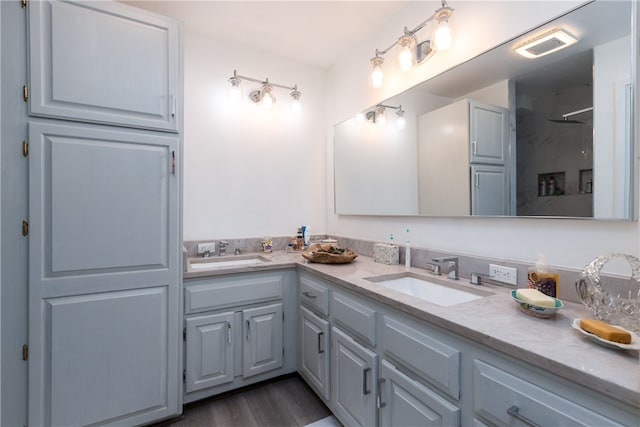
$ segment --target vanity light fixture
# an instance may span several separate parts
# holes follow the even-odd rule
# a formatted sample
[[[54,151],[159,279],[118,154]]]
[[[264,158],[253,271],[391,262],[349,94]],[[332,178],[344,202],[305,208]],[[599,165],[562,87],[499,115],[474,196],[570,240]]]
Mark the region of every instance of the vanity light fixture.
[[[393,42],[390,46],[383,50],[375,49],[375,55],[370,61],[373,68],[370,78],[370,85],[374,88],[381,88],[383,81],[383,76],[382,66],[384,62],[384,56],[397,45],[399,48],[397,61],[399,68],[403,71],[409,71],[417,64],[421,63],[429,58],[434,54],[436,50],[446,50],[452,45],[454,35],[451,23],[454,9],[448,6],[446,0],[442,0],[441,7],[434,12],[434,13],[411,31],[405,26],[403,35]],[[434,22],[434,28],[430,39],[419,42],[415,34],[423,29],[430,22]]]
[[[396,124],[399,129],[404,129],[406,126],[405,112],[401,105],[397,106],[394,106],[382,104],[377,104],[374,108],[370,110],[365,113],[360,113],[355,117],[358,122],[366,121],[373,124],[385,125],[387,120],[386,115],[386,109],[391,109],[396,110],[397,119]]]
[[[272,92],[274,88],[279,88],[289,90],[289,94],[292,99],[291,109],[295,113],[299,113],[301,109],[301,105],[300,101],[301,93],[298,89],[297,85],[291,86],[287,86],[269,82],[268,77],[264,80],[260,80],[245,76],[239,75],[235,69],[232,76],[228,79],[231,85],[230,91],[232,100],[241,98],[241,90],[240,85],[243,80],[261,84],[260,88],[251,91],[248,96],[250,100],[266,109],[270,109],[276,101],[276,99]]]
[[[525,42],[515,48],[515,52],[527,58],[532,59],[539,58],[567,47],[577,42],[576,38],[563,29],[554,29]]]

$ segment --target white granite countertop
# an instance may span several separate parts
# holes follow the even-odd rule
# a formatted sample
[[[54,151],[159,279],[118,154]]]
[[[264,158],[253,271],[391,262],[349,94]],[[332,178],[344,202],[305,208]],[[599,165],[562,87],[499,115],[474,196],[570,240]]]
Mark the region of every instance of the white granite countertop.
[[[184,273],[184,279],[287,268],[299,268],[304,271],[310,271],[331,282],[470,339],[586,387],[593,389],[636,407],[640,407],[640,357],[638,351],[609,349],[592,342],[571,327],[572,319],[593,317],[583,305],[569,302],[551,318],[543,319],[523,314],[510,297],[510,288],[483,285],[479,288],[472,285],[468,287],[492,291],[494,295],[456,305],[444,307],[383,287],[364,278],[410,271],[422,275],[433,277],[426,270],[395,265],[386,265],[373,262],[372,258],[361,256],[349,264],[325,264],[309,263],[299,253],[275,252],[270,254],[258,254],[271,260],[267,263],[247,266],[222,267],[209,270],[188,271]],[[466,285],[469,280],[462,278],[453,282],[459,285]],[[436,280],[447,282],[446,276],[438,276]],[[225,257],[233,260],[233,254]]]

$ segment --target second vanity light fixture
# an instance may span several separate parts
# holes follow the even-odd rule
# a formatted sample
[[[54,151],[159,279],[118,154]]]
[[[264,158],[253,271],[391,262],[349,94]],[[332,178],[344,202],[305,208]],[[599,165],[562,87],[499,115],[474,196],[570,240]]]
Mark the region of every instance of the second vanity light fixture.
[[[261,84],[261,88],[250,91],[248,95],[250,100],[266,109],[270,109],[276,101],[275,97],[272,92],[275,87],[291,91],[288,95],[292,98],[291,109],[294,113],[298,113],[302,110],[300,100],[301,94],[296,85],[292,86],[287,86],[269,82],[269,79],[262,80],[240,75],[234,69],[233,76],[228,79],[231,85],[230,94],[232,99],[239,100],[242,96],[242,91],[240,85],[243,80]]]
[[[373,68],[370,78],[370,83],[373,88],[381,88],[384,75],[382,70],[382,66],[384,62],[384,56],[393,48],[397,45],[399,48],[397,60],[399,68],[403,71],[409,71],[417,64],[421,63],[432,56],[436,50],[445,50],[449,48],[453,42],[453,30],[451,26],[451,21],[454,9],[448,6],[446,0],[442,0],[441,7],[434,12],[431,16],[411,31],[405,26],[403,35],[384,50],[376,49],[375,55],[370,61]],[[419,43],[416,34],[431,22],[435,23],[430,39],[424,41]]]
[[[397,117],[396,126],[400,129],[404,129],[406,126],[405,112],[402,107],[402,105],[394,106],[382,104],[378,104],[372,109],[356,116],[357,121],[362,122],[365,120],[370,123],[384,125],[386,124],[386,109],[394,109]]]

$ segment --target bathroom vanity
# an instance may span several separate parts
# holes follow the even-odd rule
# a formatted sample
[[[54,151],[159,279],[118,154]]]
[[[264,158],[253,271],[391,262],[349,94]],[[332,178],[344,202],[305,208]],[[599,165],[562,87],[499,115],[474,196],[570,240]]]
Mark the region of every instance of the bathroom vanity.
[[[364,256],[347,265],[308,264],[299,254],[275,253],[267,256],[272,262],[249,266],[237,266],[185,273],[186,376],[185,401],[191,401],[284,373],[297,370],[344,425],[509,425],[517,419],[530,425],[636,425],[640,416],[640,371],[637,352],[607,349],[586,340],[570,327],[573,318],[590,317],[583,306],[569,302],[551,319],[542,319],[524,315],[510,298],[508,288],[482,286],[483,297],[450,306],[439,306],[367,279],[380,276],[405,274],[405,266],[379,264]],[[238,355],[233,360],[245,360],[253,345],[247,329],[254,328],[248,310],[265,307],[265,334],[278,334],[280,329],[271,324],[275,317],[267,308],[280,304],[283,308],[283,363],[255,376],[255,381],[242,369],[233,366],[235,379],[194,392],[191,382],[203,374],[197,370],[204,366],[224,366],[215,356],[221,353],[218,349],[205,357],[203,349],[229,345],[229,329]],[[245,295],[249,300],[225,301],[220,305],[194,307],[203,295],[227,288],[225,295]],[[463,279],[456,281],[433,276],[418,268],[410,268],[409,272],[446,286],[451,284],[477,292],[477,288]],[[211,334],[190,326],[207,316],[217,322],[222,315],[223,327],[211,326]],[[257,353],[266,359],[277,358],[270,344]],[[281,344],[270,335],[261,335],[262,342]]]

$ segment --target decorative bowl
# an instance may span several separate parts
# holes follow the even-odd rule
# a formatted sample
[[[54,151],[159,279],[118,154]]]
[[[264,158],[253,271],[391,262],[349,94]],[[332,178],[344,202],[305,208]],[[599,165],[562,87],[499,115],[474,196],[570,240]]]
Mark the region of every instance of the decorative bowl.
[[[575,284],[577,292],[584,304],[595,317],[610,324],[618,325],[637,334],[640,334],[640,260],[636,257],[624,254],[613,253],[598,257],[589,263],[577,279]],[[600,272],[605,263],[615,258],[622,258],[630,264],[632,272],[627,287],[615,286],[614,280],[600,275]]]
[[[335,245],[324,243],[320,244],[315,244],[310,246],[307,251],[301,254],[304,258],[312,262],[328,264],[340,264],[353,262],[352,261],[359,255],[349,249],[343,249],[339,248]]]
[[[518,304],[520,309],[526,314],[536,317],[544,318],[548,318],[555,314],[559,309],[564,307],[563,303],[560,299],[553,298],[555,303],[555,307],[546,307],[537,305],[518,299],[516,295],[517,290],[512,290],[511,295],[514,301]]]

